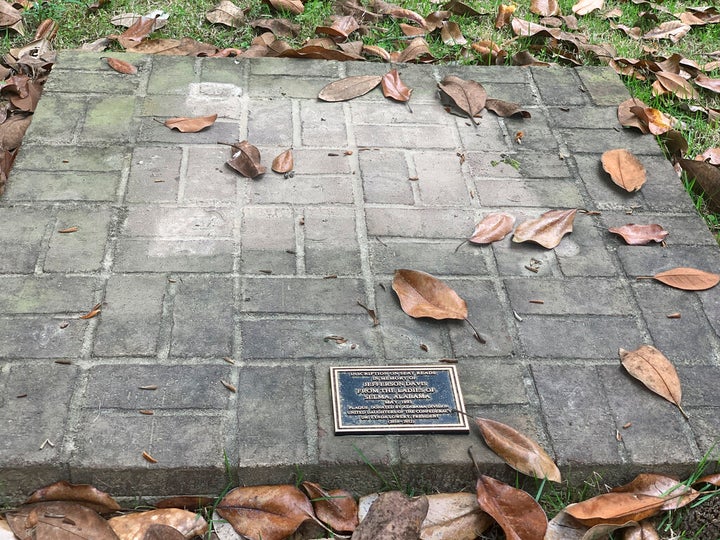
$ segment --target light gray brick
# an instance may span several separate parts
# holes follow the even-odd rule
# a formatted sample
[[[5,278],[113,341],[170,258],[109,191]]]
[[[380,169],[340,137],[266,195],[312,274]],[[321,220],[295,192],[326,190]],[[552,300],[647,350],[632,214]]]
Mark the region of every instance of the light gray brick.
[[[444,209],[424,208],[411,209],[407,208],[373,207],[366,207],[367,232],[369,236],[393,236],[415,238],[450,238],[457,239],[464,238],[473,230],[479,213],[473,210],[459,208],[448,208]]]
[[[295,174],[288,178],[275,173],[268,173],[259,181],[248,184],[248,198],[251,204],[279,204],[283,203],[300,205],[311,204],[329,204],[333,203],[348,204],[353,203],[353,193],[352,178],[348,176],[323,176]]]
[[[121,272],[231,272],[233,265],[233,259],[235,248],[232,240],[203,238],[199,239],[179,240],[152,238],[127,238],[118,240],[116,251],[114,270]]]
[[[347,131],[345,123],[344,107],[342,103],[332,103],[308,101],[303,101],[300,106],[301,131],[302,145],[307,146],[316,146],[326,147],[330,141],[339,147],[347,146]]]
[[[692,246],[670,245],[666,248],[658,246],[617,246],[617,254],[626,273],[631,277],[644,276],[651,276],[663,271],[669,270],[676,267],[692,267],[709,272],[713,272],[720,267],[720,253],[716,250],[703,250]],[[657,283],[657,287],[665,287]]]
[[[257,273],[263,270],[278,274],[294,274],[296,269],[295,256],[296,247],[294,217],[292,209],[288,207],[274,206],[245,206],[243,210],[241,236],[242,242],[240,265],[244,273]]]
[[[6,314],[55,313],[86,312],[93,304],[94,297],[101,285],[98,279],[93,277],[68,276],[56,274],[46,275],[8,276],[0,275],[0,312]]]
[[[7,358],[72,358],[80,355],[85,329],[87,322],[83,321],[73,321],[65,327],[63,319],[53,318],[48,315],[36,315],[27,317],[0,318],[0,357]]]
[[[599,156],[606,151],[617,148],[623,148],[639,156],[645,155],[663,159],[661,151],[654,138],[649,138],[635,131],[626,130],[618,131],[611,129],[590,129],[574,130],[562,129],[558,130],[572,154],[583,153],[590,153]]]
[[[538,67],[530,69],[533,78],[538,87],[542,101],[546,104],[551,105],[580,105],[585,104],[589,101],[586,96],[581,90],[581,82],[573,70],[569,70],[557,67],[549,68]]]
[[[461,168],[460,158],[454,153],[443,153],[435,152],[431,155],[423,153],[414,154],[414,160],[418,179],[417,183],[421,201],[425,205],[432,206],[453,205],[469,205],[471,201]]]
[[[144,143],[166,143],[175,145],[182,144],[215,144],[219,141],[232,143],[237,141],[240,135],[238,123],[231,120],[216,120],[213,125],[198,132],[181,133],[176,129],[171,129],[165,126],[164,122],[168,118],[142,118],[139,129],[138,140]]]
[[[460,244],[461,240],[432,242],[412,241],[392,241],[388,239],[382,242],[377,240],[369,242],[371,268],[375,274],[393,274],[396,269],[403,268],[421,268],[426,272],[436,275],[483,275],[487,273],[487,267],[485,254],[489,249],[469,244],[456,249]]]
[[[451,125],[455,119],[445,111],[439,101],[431,103],[413,103],[412,98],[408,106],[401,103],[388,102],[381,106],[377,103],[353,101],[349,103],[353,124],[438,124]]]
[[[322,207],[306,212],[304,224],[305,234],[305,260],[308,273],[324,275],[335,274],[356,274],[360,272],[360,256],[355,225],[355,215],[352,209],[328,207]]]
[[[5,200],[14,201],[114,201],[121,177],[121,172],[100,173],[96,172],[76,172],[16,171],[5,195]]]
[[[252,182],[243,177],[224,163],[231,158],[231,150],[227,147],[210,147],[206,146],[198,147],[187,148],[187,169],[184,181],[184,190],[182,199],[184,202],[201,203],[211,202],[230,203],[236,201],[236,192],[245,193],[249,188],[245,187]]]
[[[375,149],[357,153],[361,169],[365,202],[373,203],[402,204],[411,205],[414,201],[409,173],[405,156],[402,152]]]
[[[357,314],[362,312],[362,308],[358,306],[358,301],[366,303],[364,290],[360,281],[353,279],[327,279],[277,278],[267,277],[265,278],[247,278],[243,280],[243,295],[242,312],[273,313],[324,314]],[[333,298],[334,302],[328,302],[328,298]]]
[[[210,207],[203,208],[189,207],[159,207],[144,205],[130,208],[123,230],[127,236],[163,237],[174,238],[223,238],[232,236],[233,218],[229,211]]]
[[[194,82],[198,82],[198,71],[195,62],[188,62],[181,57],[165,56],[153,56],[152,61],[152,69],[147,88],[148,94],[182,94],[186,93],[189,85]]]
[[[607,67],[584,66],[580,68],[576,68],[576,72],[580,78],[584,87],[589,93],[592,100],[596,105],[604,106],[616,106],[630,97],[628,90],[621,81],[618,75],[611,69]]]
[[[559,207],[582,207],[584,203],[582,195],[577,185],[571,179],[537,179],[533,180],[507,179],[501,182],[496,179],[485,179],[481,177],[475,180],[477,198],[481,205],[491,207],[533,206],[538,207],[549,207],[555,205]]]
[[[135,98],[131,96],[120,96],[111,95],[104,97],[90,100],[88,104],[84,122],[81,129],[80,138],[82,142],[94,142],[98,140],[105,142],[117,142],[121,144],[133,139],[137,131],[137,126],[133,118],[135,103]]]
[[[274,145],[286,147],[292,146],[293,140],[292,104],[290,100],[268,99],[270,100],[254,100],[250,102],[248,109],[248,123],[247,138],[253,145]]]
[[[156,202],[173,202],[177,200],[177,196],[180,178],[180,165],[183,151],[179,148],[163,146],[152,146],[150,147],[139,147],[134,150],[128,183],[128,191],[126,197],[127,202],[145,203]]]
[[[458,144],[452,129],[441,124],[435,125],[406,125],[402,124],[378,125],[365,124],[354,126],[356,142],[359,146],[385,148],[401,148],[405,147],[416,148],[456,148]]]
[[[233,304],[230,300],[233,296],[233,284],[231,278],[208,276],[187,276],[177,283],[177,291],[175,296],[173,314],[172,340],[170,354],[174,356],[183,356],[220,357],[232,355],[234,325],[233,324]]]
[[[167,281],[164,275],[113,275],[108,282],[93,351],[98,356],[142,356],[153,355],[156,351],[162,312],[162,307]]]
[[[358,317],[334,317],[330,319],[295,320],[269,319],[250,320],[241,322],[241,333],[243,337],[243,355],[247,360],[258,359],[294,359],[341,358],[345,361],[355,358],[370,358],[374,356],[373,349],[372,324],[366,315]],[[332,336],[343,338],[348,341],[342,342]]]
[[[0,249],[3,255],[0,259],[0,272],[16,272],[29,273],[33,271],[40,251],[40,244],[48,222],[51,218],[48,211],[42,208],[34,209],[4,207],[0,213]]]
[[[279,96],[283,98],[298,98],[313,99],[317,97],[322,88],[334,80],[330,78],[314,77],[306,77],[300,78],[283,74],[281,75],[255,75],[250,79],[248,92],[254,96],[265,98],[276,98]]]
[[[109,210],[88,207],[83,209],[75,210],[63,210],[58,213],[57,220],[58,227],[52,235],[44,264],[44,270],[49,272],[72,271],[93,271],[101,267],[104,256],[106,242],[111,220],[111,214]],[[78,231],[73,233],[59,233],[58,230],[78,226]]]
[[[496,116],[492,113],[486,111],[481,118],[475,118],[475,125],[467,118],[453,116],[464,149],[469,151],[488,152],[507,152],[513,150],[512,141],[507,138]]]

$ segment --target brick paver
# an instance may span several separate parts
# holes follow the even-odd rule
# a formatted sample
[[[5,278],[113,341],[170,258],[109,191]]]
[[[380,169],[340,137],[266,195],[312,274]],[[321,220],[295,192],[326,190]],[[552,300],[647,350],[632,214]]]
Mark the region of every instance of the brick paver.
[[[334,436],[328,373],[336,365],[436,364],[442,358],[456,358],[468,412],[503,421],[537,439],[575,480],[598,470],[610,484],[642,471],[684,474],[716,443],[720,427],[720,289],[688,293],[634,278],[683,265],[715,272],[720,266],[720,252],[653,138],[620,128],[614,107],[628,94],[610,68],[565,69],[400,65],[401,77],[414,91],[409,106],[385,99],[378,89],[348,103],[323,103],[315,97],[324,84],[347,75],[387,73],[387,64],[265,59],[246,60],[127,56],[140,69],[137,77],[113,73],[99,55],[63,51],[48,82],[0,206],[0,495],[19,500],[36,487],[60,479],[92,483],[116,495],[216,494],[225,484],[224,455],[239,484],[289,482],[299,469],[306,479],[363,492],[380,486],[364,459],[420,490],[471,488],[475,473],[466,451],[472,445],[484,471],[509,479],[514,475],[481,441],[478,435]],[[487,343],[477,343],[465,322],[413,319],[403,313],[390,283],[395,268],[424,270],[444,279],[467,301],[471,319]],[[554,251],[505,239],[490,246],[460,245],[483,216],[498,209],[528,220],[551,208],[581,208],[572,231]],[[655,344],[679,367],[689,420],[622,371],[616,350]],[[532,113],[532,119],[502,119],[487,111],[477,125],[444,111],[435,86],[447,73],[478,80],[492,97],[516,100]],[[231,143],[245,139],[258,146],[267,165],[282,150],[294,148],[295,174],[244,179],[226,166]],[[623,193],[601,172],[600,153],[616,146],[634,151],[648,170],[648,182],[638,194]],[[606,228],[631,222],[661,224],[670,231],[666,246],[627,246]],[[218,113],[215,125],[195,135],[166,129],[164,118]],[[103,310],[96,318],[80,319],[98,302]],[[376,310],[377,326],[360,304]],[[159,462],[144,461],[143,450]]]

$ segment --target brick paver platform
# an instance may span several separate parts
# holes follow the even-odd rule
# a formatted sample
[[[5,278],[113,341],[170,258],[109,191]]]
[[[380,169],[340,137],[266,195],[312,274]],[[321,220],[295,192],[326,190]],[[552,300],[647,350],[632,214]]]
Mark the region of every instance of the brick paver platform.
[[[720,270],[720,251],[653,138],[620,128],[615,108],[628,94],[612,70],[597,68],[566,69],[397,65],[413,94],[410,107],[385,99],[379,89],[347,103],[320,103],[315,95],[325,84],[347,75],[386,73],[389,65],[266,59],[256,60],[126,57],[140,68],[137,76],[115,74],[98,55],[64,51],[51,75],[0,206],[0,494],[15,500],[56,479],[91,483],[118,496],[219,492],[226,482],[224,455],[238,484],[289,482],[297,473],[328,486],[370,491],[380,486],[364,459],[410,486],[446,490],[472,486],[475,472],[467,453],[472,445],[484,471],[509,479],[514,474],[486,448],[478,435],[333,436],[328,368],[336,365],[437,364],[441,358],[456,358],[468,412],[507,423],[537,439],[576,480],[597,470],[610,482],[643,471],[686,473],[720,436],[720,287],[697,294],[634,278],[685,265],[713,272]],[[554,250],[504,240],[491,246],[458,245],[486,213],[502,209],[522,220],[551,209],[575,207],[600,212],[576,217],[574,231]],[[465,323],[412,319],[403,313],[389,283],[396,268],[420,269],[444,279],[467,301],[471,317],[487,344],[477,343]],[[487,111],[475,129],[467,119],[448,114],[438,100],[436,84],[447,73],[482,82],[491,97],[518,101],[532,113],[532,119],[501,119]],[[617,348],[634,349],[643,344],[656,345],[678,368],[689,419],[627,375],[620,366]],[[294,147],[295,175],[289,178],[270,172],[252,181],[226,167],[230,143],[245,139],[259,147],[266,165],[282,150]],[[639,193],[628,194],[615,187],[599,165],[601,152],[616,147],[631,149],[648,169],[648,182]],[[629,223],[659,223],[671,232],[666,246],[628,247],[606,228]],[[219,121],[199,134],[183,134],[161,125],[167,117],[215,114]],[[103,312],[92,319],[79,318],[100,302]],[[358,302],[377,311],[377,327]]]

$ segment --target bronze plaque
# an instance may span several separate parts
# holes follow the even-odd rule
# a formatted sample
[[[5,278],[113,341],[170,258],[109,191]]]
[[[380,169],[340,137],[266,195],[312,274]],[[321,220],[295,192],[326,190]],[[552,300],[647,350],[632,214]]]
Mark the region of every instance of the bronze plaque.
[[[455,366],[433,366],[410,365],[383,367],[370,366],[352,367],[334,367],[330,368],[335,434],[378,434],[415,432],[468,433],[469,428]]]

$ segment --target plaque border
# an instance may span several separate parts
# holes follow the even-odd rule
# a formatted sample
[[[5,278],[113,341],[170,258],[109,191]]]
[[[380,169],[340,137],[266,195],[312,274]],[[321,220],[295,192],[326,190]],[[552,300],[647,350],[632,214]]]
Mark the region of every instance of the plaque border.
[[[340,366],[330,367],[331,391],[334,431],[335,435],[357,434],[429,433],[454,434],[469,434],[469,424],[458,376],[456,366],[452,365],[442,366],[409,364],[411,365],[377,366]],[[456,405],[454,408],[460,411],[459,422],[450,424],[441,424],[407,425],[397,424],[389,425],[347,426],[342,423],[342,401],[339,387],[338,376],[340,372],[368,371],[389,372],[403,370],[428,370],[448,372],[453,397]]]

